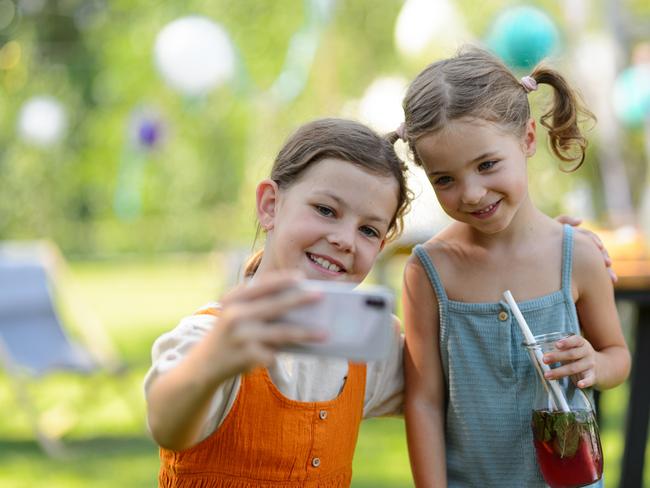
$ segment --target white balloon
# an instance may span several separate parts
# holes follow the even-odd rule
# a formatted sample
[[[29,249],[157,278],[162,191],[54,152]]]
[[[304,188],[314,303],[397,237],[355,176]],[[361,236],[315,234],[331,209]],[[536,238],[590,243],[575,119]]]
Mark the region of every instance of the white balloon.
[[[426,54],[428,48],[433,44],[439,45],[446,50],[456,50],[462,43],[466,42],[472,38],[467,29],[464,21],[453,1],[447,0],[406,0],[398,16],[395,27],[395,41],[399,52],[408,57],[416,57]]]
[[[371,126],[377,131],[381,133],[385,133],[396,130],[399,125],[404,119],[404,115],[402,107],[402,100],[405,94],[407,86],[407,80],[401,77],[383,77],[374,80],[364,93],[359,105],[359,114],[361,121]]]
[[[18,130],[19,134],[26,142],[45,147],[56,143],[62,139],[66,132],[67,128],[67,117],[66,112],[62,104],[56,98],[49,96],[36,96],[25,102],[21,107],[18,119]]]
[[[156,66],[163,77],[170,86],[187,95],[199,96],[207,93],[219,85],[231,79],[235,71],[235,53],[227,32],[218,24],[207,18],[199,16],[188,16],[176,20],[166,25],[158,34],[155,42],[154,53]]]
[[[411,246],[416,243],[424,242],[434,235],[447,225],[452,222],[440,205],[429,180],[423,168],[409,162],[407,176],[407,186],[415,194],[409,211],[404,218],[404,231],[397,241],[398,245]],[[401,153],[402,159],[407,159],[407,154]]]

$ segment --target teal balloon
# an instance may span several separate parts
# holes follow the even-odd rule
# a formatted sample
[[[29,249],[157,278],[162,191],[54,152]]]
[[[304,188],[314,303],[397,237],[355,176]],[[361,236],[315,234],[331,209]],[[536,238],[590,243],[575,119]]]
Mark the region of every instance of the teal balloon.
[[[541,10],[531,7],[515,7],[502,12],[497,18],[493,24],[487,39],[487,46],[510,67],[517,70],[530,70],[540,61],[551,54],[557,49],[559,42],[559,32],[550,17]]]
[[[613,94],[615,99],[613,101],[616,114],[621,121],[627,125],[632,126],[637,126],[642,124],[646,119],[650,120],[650,64],[642,64],[629,67],[622,71],[618,76],[615,82]]]

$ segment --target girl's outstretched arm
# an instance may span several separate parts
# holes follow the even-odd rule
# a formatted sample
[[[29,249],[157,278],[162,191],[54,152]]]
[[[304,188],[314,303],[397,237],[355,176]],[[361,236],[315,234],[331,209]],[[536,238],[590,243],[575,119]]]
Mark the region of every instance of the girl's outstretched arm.
[[[545,362],[552,363],[559,361],[566,364],[556,369],[548,377],[554,379],[575,374],[579,388],[593,386],[601,390],[617,386],[627,378],[630,368],[630,355],[621,328],[615,304],[612,282],[602,263],[602,257],[589,237],[576,233],[574,258],[572,287],[583,335],[570,337],[555,344],[561,351],[545,354]]]
[[[414,480],[416,487],[447,487],[445,445],[445,389],[439,350],[439,325],[437,300],[424,270],[415,256],[411,256],[405,270],[403,292],[403,303],[405,327],[405,416],[409,455]]]
[[[243,285],[230,292],[223,300],[221,313],[214,326],[177,366],[156,378],[150,386],[147,395],[147,411],[149,427],[154,438],[160,446],[173,450],[180,450],[190,447],[198,441],[202,427],[206,419],[215,390],[225,381],[254,367],[268,365],[272,360],[277,347],[281,345],[322,339],[321,334],[286,324],[275,324],[271,327],[268,322],[295,307],[318,299],[317,294],[298,290],[295,286],[298,277],[288,273],[279,273],[271,277],[260,278],[248,286]]]

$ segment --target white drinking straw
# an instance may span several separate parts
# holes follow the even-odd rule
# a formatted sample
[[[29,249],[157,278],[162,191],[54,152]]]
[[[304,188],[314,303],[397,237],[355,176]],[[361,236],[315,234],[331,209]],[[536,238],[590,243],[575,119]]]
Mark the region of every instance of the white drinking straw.
[[[553,397],[553,392],[549,389],[548,382],[544,376],[543,371],[542,371],[533,351],[534,349],[528,348],[529,357],[537,372],[540,380],[543,386],[547,393],[548,405],[549,411],[554,411],[558,410],[556,403]]]
[[[536,342],[532,333],[510,291],[506,290],[503,294],[514,315],[524,337],[527,345],[532,346],[536,345]],[[570,412],[570,409],[566,400],[556,380],[546,380],[550,386],[562,411],[565,412]],[[534,351],[536,360],[538,365],[544,373],[550,370],[549,366],[543,362],[543,355],[540,348],[532,348]]]

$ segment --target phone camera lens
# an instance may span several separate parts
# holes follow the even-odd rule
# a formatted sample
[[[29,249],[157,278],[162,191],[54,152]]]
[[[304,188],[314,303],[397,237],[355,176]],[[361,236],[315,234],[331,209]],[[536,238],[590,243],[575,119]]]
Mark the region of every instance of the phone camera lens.
[[[380,297],[368,297],[365,302],[369,307],[378,308],[382,309],[385,308],[386,304],[384,299]]]

